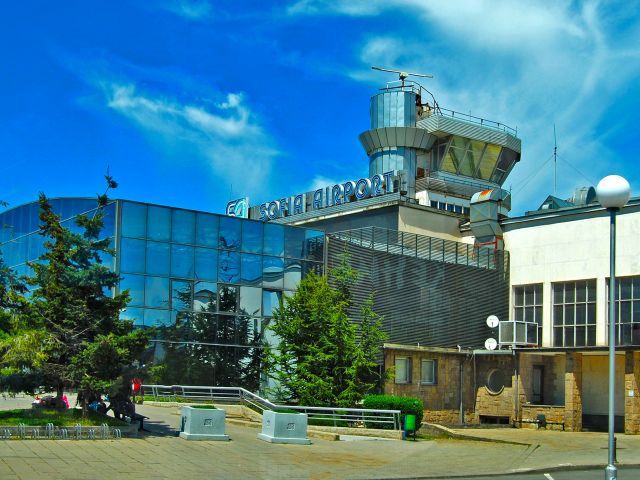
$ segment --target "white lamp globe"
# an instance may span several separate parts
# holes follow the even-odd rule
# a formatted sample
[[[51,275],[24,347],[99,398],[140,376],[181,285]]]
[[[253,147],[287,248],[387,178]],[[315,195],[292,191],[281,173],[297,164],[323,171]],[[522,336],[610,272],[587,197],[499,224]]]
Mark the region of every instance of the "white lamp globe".
[[[629,200],[631,191],[629,182],[624,178],[618,175],[610,175],[603,178],[596,187],[597,198],[601,205],[607,209],[614,208],[622,208],[627,202]]]

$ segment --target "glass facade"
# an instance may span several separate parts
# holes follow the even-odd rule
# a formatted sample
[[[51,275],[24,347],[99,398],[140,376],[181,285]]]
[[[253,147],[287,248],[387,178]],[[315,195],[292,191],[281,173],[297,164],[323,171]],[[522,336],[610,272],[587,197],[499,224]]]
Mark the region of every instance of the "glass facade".
[[[553,297],[553,346],[568,347],[596,346],[596,280],[582,280],[573,282],[554,283],[552,287]]]
[[[615,303],[615,316],[617,337],[616,342],[617,345],[640,345],[640,276],[616,278]],[[607,300],[609,299],[608,286],[608,279],[607,282]],[[607,307],[607,316],[609,312]]]
[[[128,290],[131,300],[121,316],[140,328],[155,327],[153,347],[144,361],[156,369],[155,379],[168,383],[215,385],[245,385],[254,389],[259,388],[259,361],[262,342],[271,338],[265,330],[274,311],[284,297],[292,294],[304,274],[311,270],[322,273],[324,254],[324,232],[174,208],[117,200],[106,207],[104,235],[112,238],[116,253],[115,258],[107,258],[110,266],[120,274],[119,291]],[[39,208],[36,202],[0,214],[0,246],[4,260],[20,274],[28,273],[25,261],[36,260],[43,251],[43,238],[37,233]],[[78,214],[95,211],[95,199],[53,199],[52,203],[56,212],[61,214],[65,225],[77,231],[73,217]]]
[[[537,332],[538,345],[542,345],[542,318],[543,296],[543,288],[542,284],[535,284],[531,285],[517,286],[513,287],[513,300],[514,318],[515,322],[533,322],[537,324],[538,334]]]
[[[370,124],[372,129],[387,127],[415,126],[416,122],[416,93],[408,91],[395,90],[393,91],[386,91],[372,97],[370,103]]]

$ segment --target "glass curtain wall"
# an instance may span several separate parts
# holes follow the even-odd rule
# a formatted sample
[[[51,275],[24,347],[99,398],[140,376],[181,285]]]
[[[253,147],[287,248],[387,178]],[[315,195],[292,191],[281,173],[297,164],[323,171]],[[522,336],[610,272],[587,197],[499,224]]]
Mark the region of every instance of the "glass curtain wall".
[[[40,235],[38,230],[40,223],[39,216],[40,210],[37,202],[32,202],[6,211],[0,214],[0,251],[6,264],[13,268],[20,275],[29,275],[33,273],[26,263],[29,261],[36,261],[44,252],[43,244],[46,239]],[[50,199],[53,211],[61,217],[62,225],[77,233],[83,233],[83,229],[77,226],[75,222],[76,216],[83,213],[89,215],[93,215],[97,209],[96,199],[82,198],[66,198],[64,199]],[[116,213],[116,203],[115,201],[104,207],[104,225],[101,236],[113,239],[115,235]],[[105,255],[102,260],[109,268],[114,268],[113,256]]]
[[[284,296],[291,295],[304,275],[311,270],[322,273],[324,234],[319,231],[204,213],[128,202],[122,202],[122,211],[119,265],[122,278],[120,288],[129,290],[131,301],[123,316],[143,328],[155,328],[155,348],[149,361],[155,365],[155,380],[168,384],[188,384],[242,386],[255,390],[259,387],[259,361],[262,342],[269,340],[267,326],[274,310]]]

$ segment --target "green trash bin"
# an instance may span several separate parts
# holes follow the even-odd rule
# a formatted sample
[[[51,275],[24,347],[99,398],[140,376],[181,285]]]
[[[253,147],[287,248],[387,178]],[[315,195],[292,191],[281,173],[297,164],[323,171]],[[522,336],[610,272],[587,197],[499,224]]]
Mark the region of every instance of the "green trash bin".
[[[413,433],[413,437],[415,441],[416,437],[416,416],[414,415],[408,414],[406,415],[405,416],[404,435],[405,439],[407,438],[407,434],[409,433]]]

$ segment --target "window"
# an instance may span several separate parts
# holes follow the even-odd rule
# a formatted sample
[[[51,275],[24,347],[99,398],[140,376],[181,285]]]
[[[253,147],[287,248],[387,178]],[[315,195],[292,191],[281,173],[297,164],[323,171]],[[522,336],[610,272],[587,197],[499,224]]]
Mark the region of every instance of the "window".
[[[583,280],[579,281],[553,284],[553,345],[569,347],[588,346],[595,346],[596,342],[596,280]]]
[[[432,359],[421,359],[421,384],[432,385],[437,383],[437,361]]]
[[[406,357],[395,357],[395,384],[406,384],[411,383],[411,359]]]
[[[489,393],[496,395],[501,393],[505,387],[506,379],[504,372],[499,369],[495,368],[490,370],[487,376],[487,380],[486,387]]]
[[[542,345],[542,308],[543,302],[542,283],[533,285],[515,286],[513,292],[513,298],[514,318],[516,322],[532,322],[537,323],[538,327],[537,337],[538,345]]]
[[[615,304],[616,342],[620,345],[636,345],[640,344],[640,275],[635,277],[616,278]],[[609,298],[607,291],[607,299]]]

